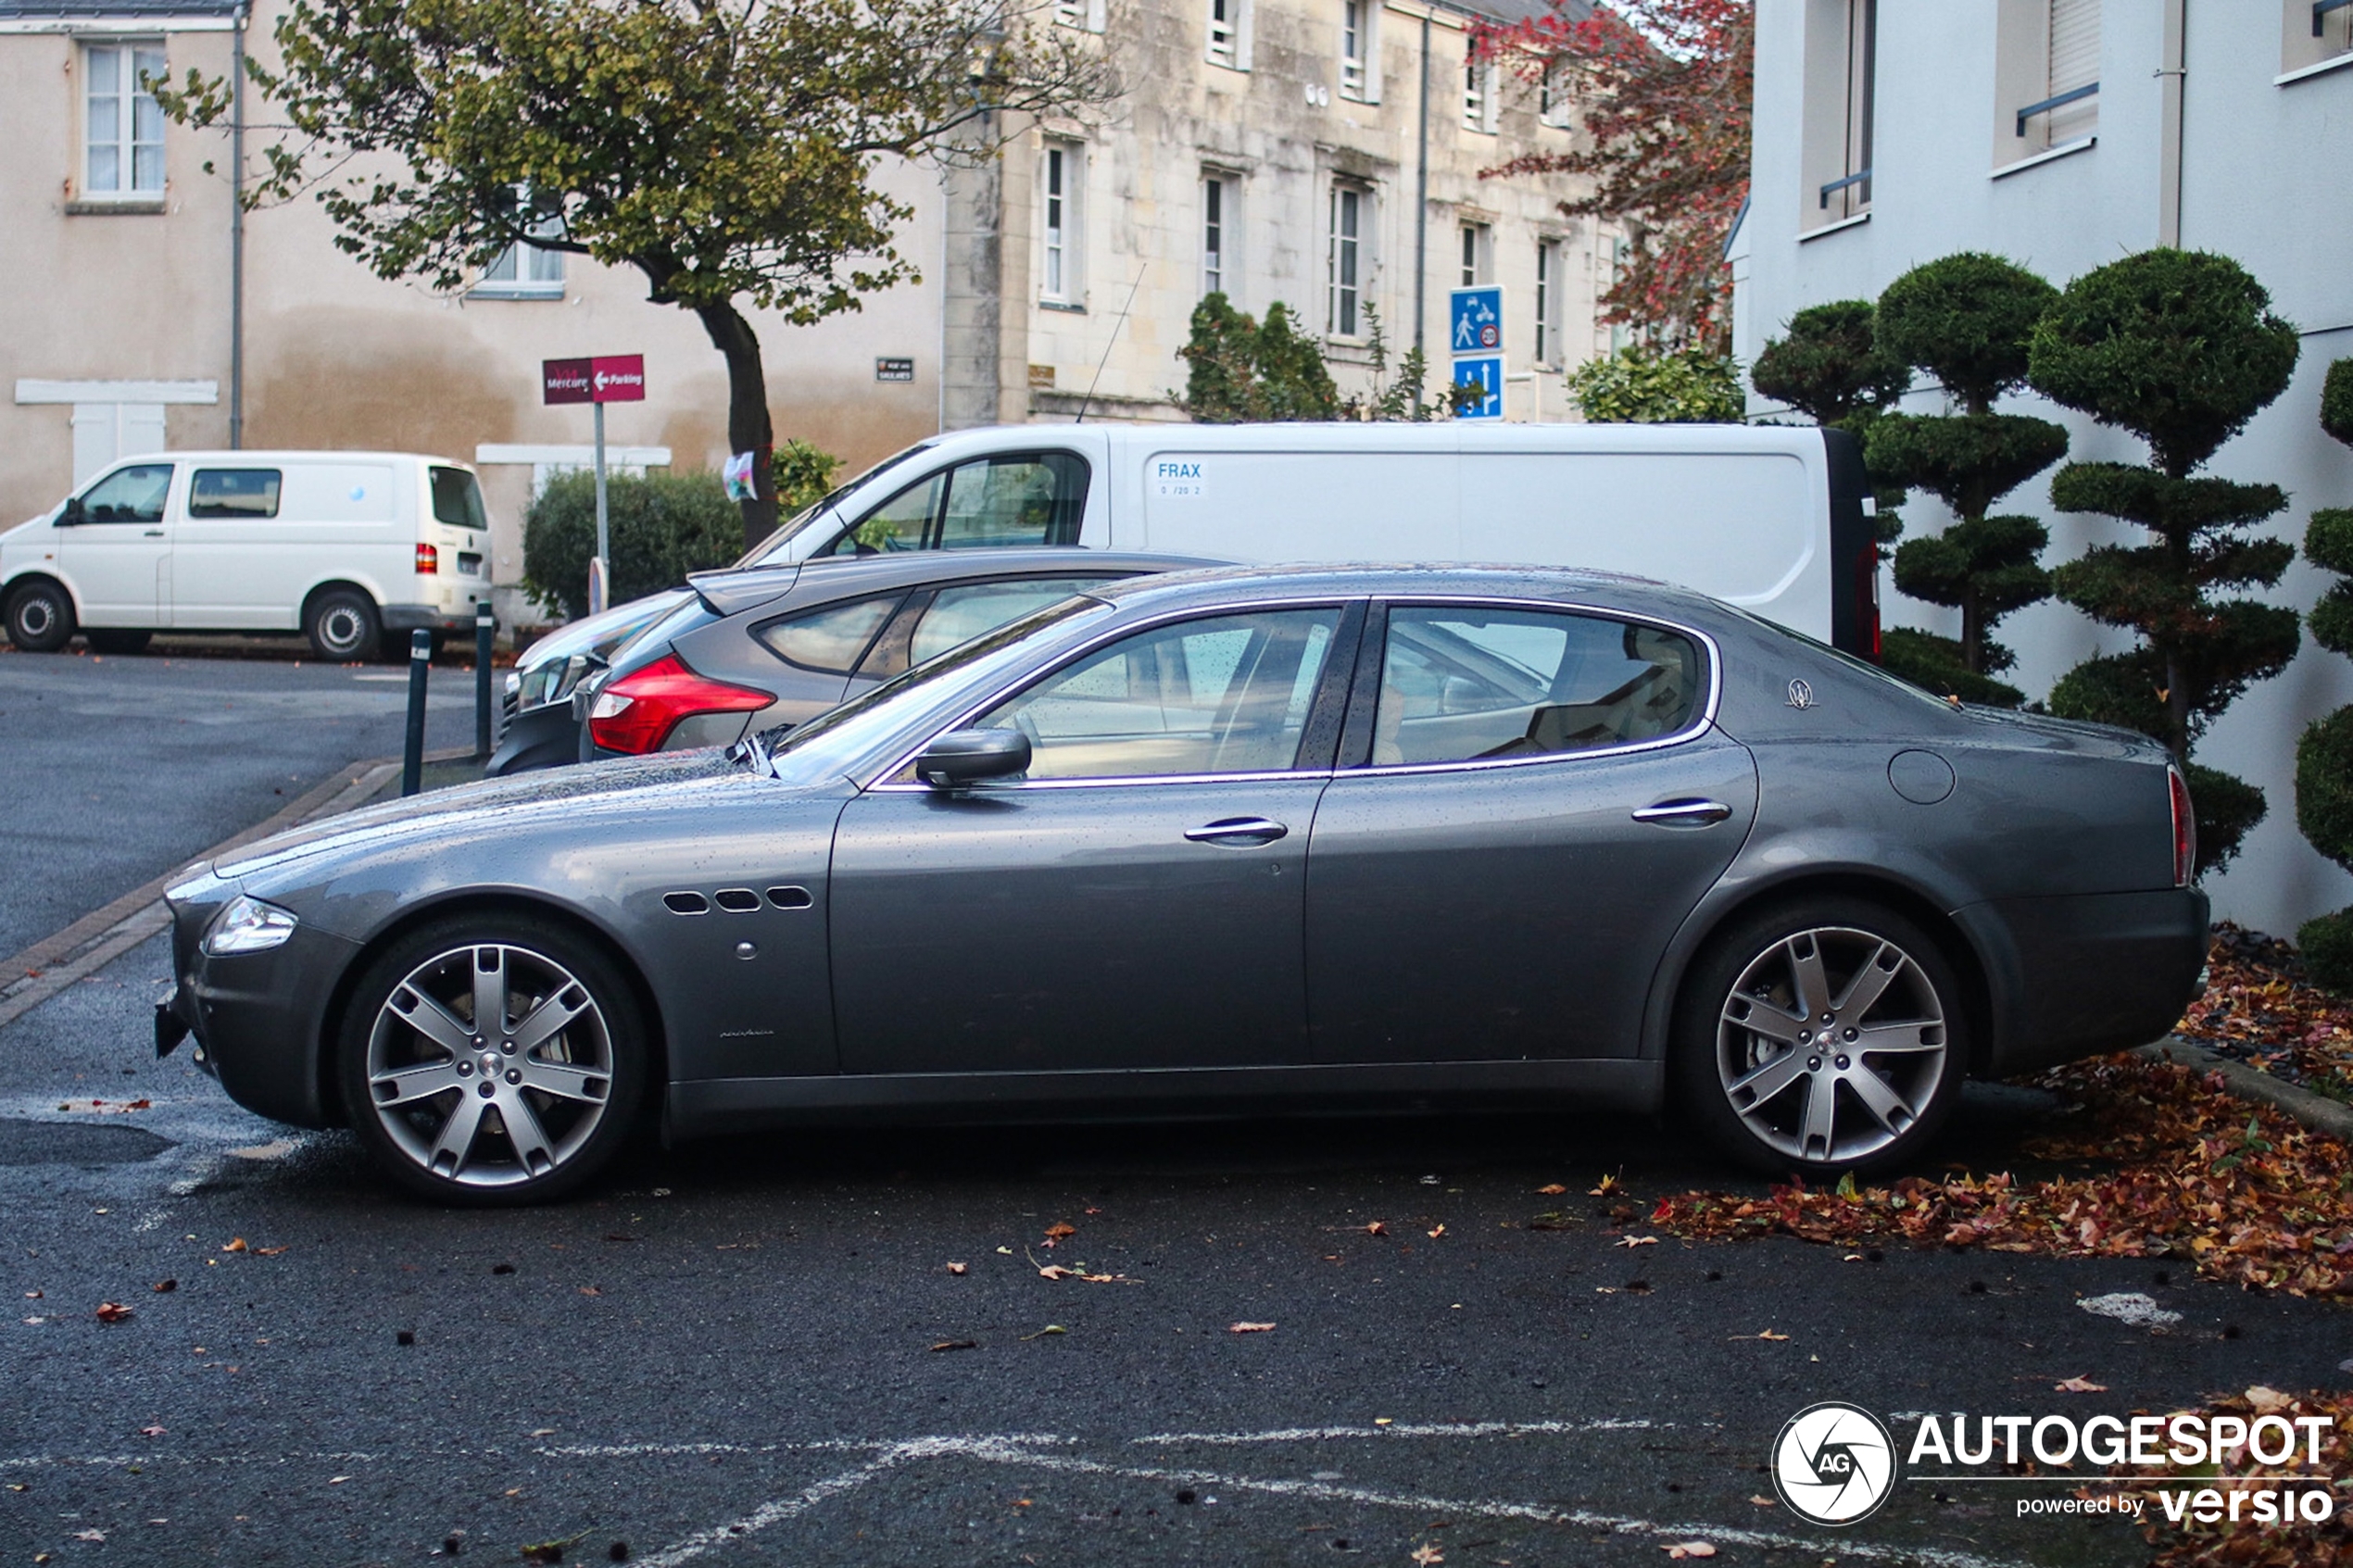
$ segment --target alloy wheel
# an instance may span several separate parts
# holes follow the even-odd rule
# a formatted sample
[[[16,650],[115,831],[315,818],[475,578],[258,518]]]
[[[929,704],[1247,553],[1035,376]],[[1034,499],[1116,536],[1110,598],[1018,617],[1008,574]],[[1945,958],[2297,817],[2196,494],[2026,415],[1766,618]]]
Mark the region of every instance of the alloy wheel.
[[[1868,1158],[1897,1140],[1918,1122],[1943,1076],[1948,1036],[1944,1000],[1920,962],[1895,943],[1867,930],[1824,925],[1779,937],[1747,963],[1725,998],[1717,1028],[1716,1062],[1724,1098],[1753,1135],[1781,1156],[1802,1164],[1843,1163]]]
[[[615,1044],[603,1010],[586,986],[556,960],[521,945],[484,942],[448,949],[418,965],[392,989],[378,1011],[368,1043],[365,1067],[368,1096],[378,1122],[398,1149],[431,1176],[473,1189],[510,1186],[547,1177],[582,1151],[608,1112],[615,1075]]]

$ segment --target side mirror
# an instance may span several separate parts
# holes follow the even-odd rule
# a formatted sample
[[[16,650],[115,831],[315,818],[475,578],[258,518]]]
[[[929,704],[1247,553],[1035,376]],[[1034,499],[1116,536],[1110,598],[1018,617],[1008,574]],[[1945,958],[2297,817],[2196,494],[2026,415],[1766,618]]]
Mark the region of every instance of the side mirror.
[[[1005,777],[1026,771],[1032,763],[1032,747],[1027,736],[1016,729],[991,728],[953,731],[935,738],[915,761],[915,771],[924,783],[937,789],[954,789],[983,780]]]
[[[63,526],[80,525],[87,521],[86,508],[81,497],[77,496],[67,500],[57,521],[57,525]]]

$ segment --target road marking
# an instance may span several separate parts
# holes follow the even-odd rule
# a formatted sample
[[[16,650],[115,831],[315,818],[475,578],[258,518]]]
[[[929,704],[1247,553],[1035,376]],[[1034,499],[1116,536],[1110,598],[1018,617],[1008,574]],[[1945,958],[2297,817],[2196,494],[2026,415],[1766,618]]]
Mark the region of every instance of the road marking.
[[[1132,1438],[1132,1444],[1168,1446],[1184,1444],[1231,1445],[1303,1442],[1349,1439],[1438,1436],[1515,1436],[1524,1435],[1574,1435],[1586,1433],[1671,1429],[1675,1424],[1635,1419],[1600,1418],[1588,1421],[1515,1423],[1494,1422],[1289,1428],[1250,1433],[1163,1433]]]
[[[910,1457],[915,1445],[902,1444],[891,1448],[864,1465],[814,1483],[790,1497],[776,1499],[735,1521],[691,1536],[662,1550],[635,1559],[642,1568],[675,1568],[719,1547],[743,1540],[776,1524],[794,1518],[833,1497],[856,1489]]]

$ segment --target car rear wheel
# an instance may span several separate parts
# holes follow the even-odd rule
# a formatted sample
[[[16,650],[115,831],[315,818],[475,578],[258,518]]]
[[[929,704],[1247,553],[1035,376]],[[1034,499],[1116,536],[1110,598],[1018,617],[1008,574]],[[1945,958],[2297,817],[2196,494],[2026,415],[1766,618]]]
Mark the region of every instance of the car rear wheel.
[[[539,1202],[570,1191],[608,1163],[631,1135],[648,1076],[644,1027],[632,993],[614,963],[597,947],[560,925],[522,916],[487,915],[435,922],[400,940],[370,966],[346,1015],[339,1047],[342,1087],[355,1132],[384,1168],[409,1189],[447,1203],[481,1206]]]
[[[1967,1023],[1957,974],[1931,937],[1895,912],[1863,899],[1818,897],[1744,919],[1713,941],[1692,969],[1678,1013],[1673,1064],[1683,1100],[1696,1121],[1729,1155],[1751,1167],[1812,1177],[1902,1163],[1919,1155],[1948,1117],[1967,1073]]]
[[[75,619],[71,597],[60,584],[38,580],[17,587],[6,596],[5,612],[6,633],[13,646],[24,652],[53,652],[64,647],[75,632]]]
[[[106,655],[135,655],[144,651],[149,644],[153,634],[151,630],[114,628],[89,628],[84,630],[85,638],[94,652]]]
[[[356,589],[331,589],[315,596],[306,609],[304,629],[314,654],[322,660],[349,663],[376,656],[382,642],[381,623],[374,604],[367,595]]]

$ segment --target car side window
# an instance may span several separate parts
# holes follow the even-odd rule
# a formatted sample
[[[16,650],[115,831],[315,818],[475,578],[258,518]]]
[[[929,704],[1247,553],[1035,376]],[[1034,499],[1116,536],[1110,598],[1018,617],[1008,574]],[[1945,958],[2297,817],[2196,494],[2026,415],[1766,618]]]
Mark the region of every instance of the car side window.
[[[282,473],[275,469],[199,470],[193,474],[186,512],[191,519],[220,520],[269,519],[278,516],[282,485]]]
[[[971,460],[913,483],[851,526],[824,554],[848,555],[912,550],[1076,544],[1089,477],[1086,460],[1067,452],[998,455]]]
[[[940,589],[916,618],[909,642],[907,663],[912,668],[1027,614],[1076,594],[1086,593],[1114,579],[1101,578],[1061,578],[1049,580],[995,582],[952,585]]]
[[[1390,608],[1375,721],[1373,765],[1428,764],[1569,752],[1658,738],[1686,728],[1701,703],[1705,667],[1693,639],[1665,629],[1595,616],[1541,610],[1402,605]]]
[[[93,523],[160,523],[172,475],[172,464],[138,464],[117,470],[99,481],[81,497],[84,521]]]
[[[977,721],[978,727],[1012,727],[1028,735],[1034,751],[1029,780],[1118,778],[1282,771],[1294,767],[1341,611],[1336,607],[1227,615],[1177,623],[1136,633],[1066,666]]]
[[[754,630],[755,638],[787,664],[814,674],[849,676],[902,596],[887,594],[832,606],[764,624]]]

